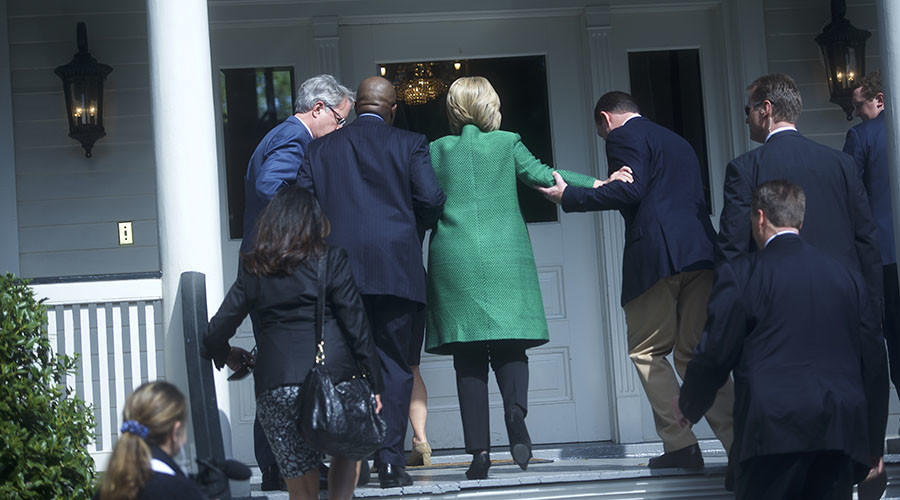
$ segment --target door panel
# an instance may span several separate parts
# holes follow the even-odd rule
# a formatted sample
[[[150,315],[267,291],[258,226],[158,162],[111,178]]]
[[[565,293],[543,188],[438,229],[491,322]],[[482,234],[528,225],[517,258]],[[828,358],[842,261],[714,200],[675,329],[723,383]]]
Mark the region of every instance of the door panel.
[[[530,380],[528,424],[534,443],[544,443],[606,440],[611,438],[606,359],[600,334],[598,266],[594,221],[590,214],[560,215],[559,222],[528,225],[535,256],[552,341],[547,345],[529,350]],[[591,122],[584,86],[582,39],[583,28],[579,18],[557,18],[385,24],[362,24],[340,27],[340,44],[343,80],[346,85],[356,85],[364,78],[375,74],[380,63],[536,55],[546,55],[554,161],[556,167],[593,174],[595,167],[589,163],[592,129],[583,125]],[[429,404],[427,431],[429,441],[435,448],[462,447],[462,433],[451,357],[424,354],[420,368],[428,390]],[[507,442],[500,397],[494,378],[490,378],[491,442],[499,445]]]

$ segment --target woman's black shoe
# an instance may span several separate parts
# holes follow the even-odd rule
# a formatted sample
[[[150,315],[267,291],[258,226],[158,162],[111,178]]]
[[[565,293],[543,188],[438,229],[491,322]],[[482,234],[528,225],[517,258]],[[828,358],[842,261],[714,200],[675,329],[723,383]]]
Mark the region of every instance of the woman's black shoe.
[[[487,478],[488,469],[490,468],[491,464],[489,453],[485,452],[473,454],[473,459],[469,468],[465,473],[466,477],[470,480],[483,479]]]
[[[505,415],[510,444],[510,450],[513,458],[523,471],[527,469],[528,463],[532,456],[531,441],[524,420],[524,413],[522,409],[516,405]]]
[[[262,476],[261,491],[287,491],[286,485],[281,475],[277,465],[272,465],[265,468],[262,472]]]

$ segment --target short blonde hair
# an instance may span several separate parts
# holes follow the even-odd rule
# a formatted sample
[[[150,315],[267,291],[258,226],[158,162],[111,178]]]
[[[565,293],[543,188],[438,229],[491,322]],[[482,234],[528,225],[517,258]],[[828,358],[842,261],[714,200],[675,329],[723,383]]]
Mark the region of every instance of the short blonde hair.
[[[453,82],[448,92],[447,99],[447,111],[451,132],[458,135],[466,124],[476,125],[482,132],[490,132],[498,129],[501,121],[500,104],[499,96],[486,78],[475,75],[475,77],[462,77]]]

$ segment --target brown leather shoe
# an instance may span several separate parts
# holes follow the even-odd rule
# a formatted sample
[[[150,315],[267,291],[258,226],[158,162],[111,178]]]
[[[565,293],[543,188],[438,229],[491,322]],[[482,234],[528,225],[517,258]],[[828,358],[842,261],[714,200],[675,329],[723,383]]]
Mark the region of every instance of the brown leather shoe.
[[[704,464],[701,452],[699,445],[696,443],[687,447],[670,452],[665,453],[657,457],[650,459],[648,465],[650,469],[669,468],[701,468]]]

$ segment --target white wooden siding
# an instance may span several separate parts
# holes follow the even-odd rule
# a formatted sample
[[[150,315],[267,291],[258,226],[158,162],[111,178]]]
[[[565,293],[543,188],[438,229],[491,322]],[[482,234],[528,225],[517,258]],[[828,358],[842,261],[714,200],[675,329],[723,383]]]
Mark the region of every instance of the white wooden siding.
[[[856,118],[849,123],[841,107],[829,102],[829,93],[825,81],[825,70],[820,48],[814,39],[830,21],[830,2],[819,0],[765,0],[766,47],[769,71],[789,74],[795,79],[800,89],[803,100],[803,112],[797,125],[801,133],[812,139],[837,149],[842,149],[847,129],[860,122]],[[872,35],[866,45],[866,72],[880,68],[879,47],[875,2],[871,0],[848,0],[846,16],[854,26],[871,31]]]
[[[22,276],[34,277],[159,271],[153,143],[152,138],[145,0],[41,0],[8,0],[10,63],[15,136],[16,178],[20,267]],[[61,80],[53,72],[56,66],[68,63],[76,51],[75,26],[80,20],[87,23],[89,51],[100,61],[114,67],[104,88],[104,123],[107,135],[95,144],[92,158],[86,159],[80,143],[69,138]],[[117,221],[133,220],[135,245],[118,246]]]

